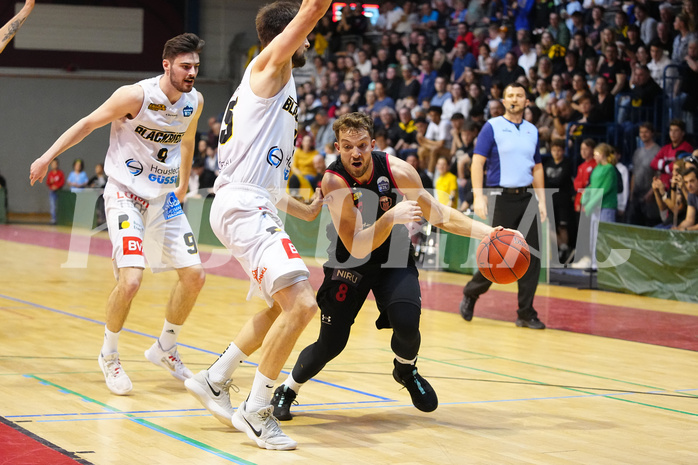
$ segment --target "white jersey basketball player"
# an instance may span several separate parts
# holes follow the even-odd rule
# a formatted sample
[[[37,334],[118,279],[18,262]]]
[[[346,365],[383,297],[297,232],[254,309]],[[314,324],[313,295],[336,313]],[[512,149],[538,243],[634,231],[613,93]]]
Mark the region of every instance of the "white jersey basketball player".
[[[193,155],[197,125],[203,106],[203,96],[192,87],[199,69],[199,52],[205,43],[194,34],[183,34],[167,41],[163,54],[163,75],[120,88],[96,110],[73,125],[31,166],[30,182],[42,181],[52,160],[98,128],[111,123],[110,142],[105,164],[105,172],[109,177],[104,194],[108,230],[112,244],[112,255],[117,283],[107,302],[105,336],[98,360],[108,387],[114,394],[123,395],[131,391],[133,385],[120,364],[117,348],[118,338],[142,279],[146,259],[154,272],[175,269],[179,277],[166,308],[166,318],[160,338],[144,353],[148,360],[167,369],[173,376],[182,381],[192,376],[179,357],[176,343],[179,332],[194,304],[205,279],[193,233],[180,204],[186,193]]]
[[[220,174],[215,186],[216,195],[211,210],[210,220],[214,232],[239,261],[250,278],[250,293],[262,297],[269,307],[253,316],[214,365],[184,382],[187,389],[221,422],[244,432],[261,448],[281,450],[295,449],[296,443],[282,432],[272,413],[271,399],[275,382],[298,337],[317,310],[314,291],[308,281],[309,272],[279,219],[277,207],[292,215],[309,221],[317,217],[322,205],[321,194],[316,196],[312,204],[306,205],[290,197],[285,191],[292,159],[297,126],[297,98],[291,69],[305,62],[304,53],[309,44],[306,38],[329,7],[331,0],[304,0],[299,9],[293,2],[279,1],[261,8],[256,19],[257,32],[263,49],[247,68],[240,85],[228,103],[221,126],[219,142],[219,162]],[[250,394],[235,411],[232,407],[228,393],[231,375],[238,364],[261,346],[262,354]]]

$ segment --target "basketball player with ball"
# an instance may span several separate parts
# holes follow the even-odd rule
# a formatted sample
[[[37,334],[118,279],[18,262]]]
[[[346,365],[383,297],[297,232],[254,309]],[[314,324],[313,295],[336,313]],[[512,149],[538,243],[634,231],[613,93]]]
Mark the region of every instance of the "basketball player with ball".
[[[374,128],[371,117],[363,113],[351,113],[338,118],[333,125],[336,138],[335,147],[340,153],[339,159],[329,166],[322,180],[322,192],[332,220],[327,231],[329,241],[328,260],[324,265],[324,280],[317,293],[317,302],[321,312],[321,324],[318,340],[302,351],[289,377],[275,392],[273,400],[274,414],[279,420],[291,420],[290,408],[303,384],[319,373],[327,363],[341,353],[347,343],[351,328],[368,295],[372,290],[380,315],[376,322],[377,329],[392,328],[391,348],[394,354],[392,375],[395,381],[406,388],[415,407],[425,413],[437,409],[438,401],[435,391],[418,372],[416,365],[421,339],[419,328],[421,309],[420,287],[406,224],[424,218],[438,228],[460,235],[481,239],[493,233],[516,233],[499,227],[494,228],[471,219],[455,209],[442,204],[424,189],[419,175],[413,167],[399,158],[375,151]]]
[[[505,283],[518,279],[518,305],[516,326],[534,329],[545,329],[545,324],[539,319],[533,304],[541,266],[539,257],[528,253],[528,248],[522,246],[527,242],[533,249],[539,250],[539,226],[547,217],[544,189],[544,174],[539,151],[538,130],[534,125],[523,119],[523,112],[528,103],[524,87],[518,83],[512,83],[505,88],[502,101],[505,107],[505,115],[487,120],[477,139],[471,166],[475,213],[482,218],[488,218],[488,205],[493,206],[492,223],[514,229],[524,229],[525,237],[506,231],[495,233],[490,245],[481,245],[478,251],[477,262],[486,261],[491,265],[477,272],[463,290],[464,297],[460,305],[460,313],[467,322],[473,318],[475,304],[480,295],[486,292],[493,282]]]

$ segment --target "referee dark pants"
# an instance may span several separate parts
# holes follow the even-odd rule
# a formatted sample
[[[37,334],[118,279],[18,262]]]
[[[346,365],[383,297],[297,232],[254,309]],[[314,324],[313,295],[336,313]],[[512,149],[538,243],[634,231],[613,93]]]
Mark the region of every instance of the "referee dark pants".
[[[504,188],[500,195],[488,195],[488,208],[493,208],[492,225],[518,230],[528,208],[528,215],[522,226],[526,228],[530,220],[530,215],[535,213],[535,218],[528,231],[522,231],[531,250],[531,261],[528,269],[522,278],[518,280],[518,314],[520,319],[527,320],[537,317],[537,313],[533,306],[533,302],[537,287],[541,266],[540,258],[533,255],[540,250],[538,233],[540,226],[540,218],[538,214],[538,202],[531,192],[532,188],[524,188],[508,189]],[[463,293],[468,296],[477,297],[487,291],[492,283],[477,270],[470,282],[464,287]]]

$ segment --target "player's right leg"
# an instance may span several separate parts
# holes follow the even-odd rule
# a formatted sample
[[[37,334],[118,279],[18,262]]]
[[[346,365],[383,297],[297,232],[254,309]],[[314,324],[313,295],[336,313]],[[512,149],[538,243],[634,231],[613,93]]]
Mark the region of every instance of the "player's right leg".
[[[281,308],[276,304],[271,307],[259,312],[250,318],[230,345],[208,369],[200,372],[192,378],[185,381],[185,386],[188,392],[198,400],[212,415],[222,423],[232,427],[232,417],[235,412],[230,399],[229,390],[232,386],[234,392],[238,391],[236,386],[232,384],[232,376],[235,370],[244,360],[261,346],[269,328],[281,312]]]
[[[271,394],[274,384],[298,338],[316,312],[317,306],[313,289],[306,279],[284,288],[272,295],[283,311],[269,329],[262,348],[262,354],[250,395],[238,408],[232,418],[233,427],[247,434],[261,448],[277,450],[291,450],[296,448],[297,443],[283,433],[273,413],[271,402]]]
[[[108,388],[115,394],[124,395],[132,391],[132,384],[121,365],[118,352],[118,338],[130,310],[132,300],[137,293],[141,283],[145,261],[142,247],[144,232],[142,211],[143,205],[137,205],[133,199],[107,189],[105,193],[105,205],[109,235],[112,243],[112,256],[115,275],[117,282],[107,301],[106,312],[105,339],[98,360]]]
[[[118,337],[128,315],[132,301],[139,289],[143,273],[141,268],[126,267],[118,269],[118,282],[108,299],[106,310],[106,322],[104,342],[97,361],[104,375],[107,386],[112,393],[119,395],[128,394],[132,389],[132,383],[121,365],[117,346]]]

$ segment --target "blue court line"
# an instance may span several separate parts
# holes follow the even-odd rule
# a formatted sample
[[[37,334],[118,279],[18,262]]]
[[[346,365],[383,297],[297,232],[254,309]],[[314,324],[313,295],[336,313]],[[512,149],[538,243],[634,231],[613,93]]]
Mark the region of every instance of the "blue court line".
[[[115,408],[84,395],[61,386],[44,379],[31,375],[25,375],[28,377],[36,380],[41,384],[56,388],[61,392],[78,397],[83,400],[97,405],[110,411],[115,414],[121,414],[128,420],[176,440],[187,444],[216,456],[237,464],[244,465],[255,465],[254,463],[233,455],[184,435],[180,434],[169,429],[155,424],[148,421],[120,411]]]
[[[105,325],[105,322],[46,306],[32,302],[0,294],[0,297],[11,301],[38,308],[69,317],[78,319],[103,326]],[[321,380],[312,378],[310,381],[319,383],[328,386],[373,398],[383,402],[392,402],[395,400],[374,394]],[[219,357],[220,353],[215,352],[198,347],[178,342],[176,345]],[[124,327],[122,331],[138,335],[152,339],[157,339],[157,337],[149,334]],[[258,364],[244,360],[244,363],[256,367]],[[291,372],[282,370],[281,373],[288,375]]]
[[[169,418],[196,416],[205,416],[209,414],[205,408],[197,408],[195,409],[178,409],[158,410],[118,411],[118,415],[131,415],[142,416],[146,414],[159,414],[158,417]],[[19,415],[4,415],[4,418],[42,418],[57,417],[80,416],[103,416],[114,415],[116,412],[107,411],[105,412],[85,412],[63,413],[41,414]],[[330,406],[348,405],[369,404],[380,403],[377,401],[357,401],[353,402],[333,402],[323,403],[301,404],[307,407]],[[36,375],[23,375],[28,378],[37,379]],[[183,415],[164,415],[167,413],[180,413]],[[198,415],[198,411],[205,415]],[[189,412],[193,415],[184,415]],[[397,402],[393,400],[389,402]],[[60,391],[65,393],[67,391]]]

